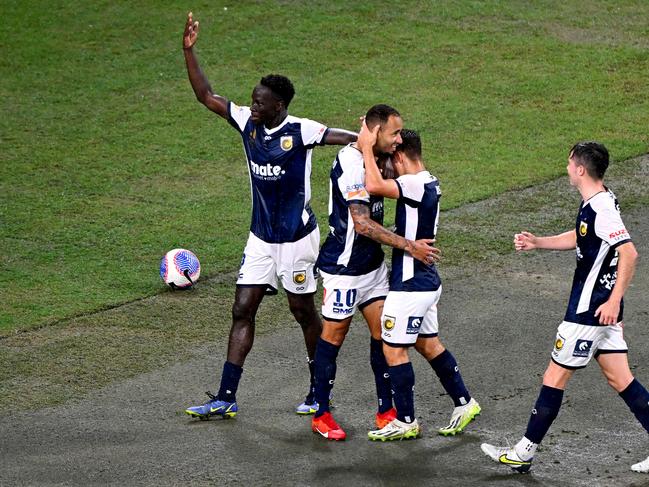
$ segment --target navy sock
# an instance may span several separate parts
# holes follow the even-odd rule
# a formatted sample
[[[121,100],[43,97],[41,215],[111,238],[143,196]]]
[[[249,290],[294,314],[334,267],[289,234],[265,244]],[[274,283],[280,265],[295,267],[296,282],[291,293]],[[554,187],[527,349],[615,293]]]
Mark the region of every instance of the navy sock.
[[[315,415],[316,418],[329,411],[329,396],[335,380],[336,372],[336,360],[340,347],[332,344],[318,337],[315,355],[314,364],[315,392],[314,393],[316,402],[319,404],[319,408]]]
[[[229,402],[236,402],[236,394],[243,369],[239,366],[227,361],[224,364],[219,391],[217,397],[221,400]]]
[[[640,382],[634,379],[625,390],[619,393],[620,397],[624,400],[632,412],[648,433],[649,431],[649,393]]]
[[[409,362],[407,363],[389,367],[390,376],[394,393],[393,399],[397,412],[397,419],[409,423],[415,420],[414,411],[414,390],[415,378],[412,364]]]
[[[534,443],[540,444],[550,427],[552,423],[557,416],[560,409],[564,391],[559,389],[543,385],[540,392],[528,423],[525,437]]]
[[[429,362],[439,379],[443,387],[452,399],[456,407],[467,404],[470,401],[471,397],[463,382],[457,363],[453,355],[447,349]]]
[[[383,344],[382,340],[377,340],[371,337],[370,356],[370,361],[375,380],[378,402],[378,412],[383,413],[392,408],[392,389],[388,367],[383,351]]]

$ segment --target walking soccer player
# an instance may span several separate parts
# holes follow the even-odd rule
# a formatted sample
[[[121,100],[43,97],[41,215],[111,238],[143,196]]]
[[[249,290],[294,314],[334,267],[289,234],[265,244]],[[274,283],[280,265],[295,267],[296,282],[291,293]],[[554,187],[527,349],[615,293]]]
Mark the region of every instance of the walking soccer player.
[[[565,389],[575,370],[585,367],[594,356],[611,387],[618,393],[645,429],[649,432],[649,393],[630,371],[627,356],[628,348],[623,336],[623,297],[633,277],[637,259],[636,249],[621,218],[616,197],[604,184],[603,178],[609,163],[609,153],[605,146],[596,142],[579,142],[570,149],[567,170],[570,184],[576,187],[582,198],[577,217],[575,229],[550,237],[538,237],[526,231],[514,236],[515,250],[526,251],[535,249],[576,250],[577,263],[567,310],[563,322],[559,325],[550,362],[544,374],[542,387],[522,439],[512,448],[497,447],[486,443],[481,444],[482,451],[495,461],[508,466],[520,473],[528,472],[537,449],[558,414]],[[649,458],[630,467],[635,471],[649,473]]]

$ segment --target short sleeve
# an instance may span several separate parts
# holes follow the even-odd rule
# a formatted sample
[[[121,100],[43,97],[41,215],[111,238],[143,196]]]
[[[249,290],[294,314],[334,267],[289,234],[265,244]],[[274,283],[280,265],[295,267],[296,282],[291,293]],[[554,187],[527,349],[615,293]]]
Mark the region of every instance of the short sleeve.
[[[357,161],[345,160],[343,154],[339,155],[341,166],[343,171],[337,182],[340,191],[347,204],[353,201],[370,203],[370,196],[365,187],[365,171],[361,160]]]
[[[228,120],[230,124],[241,132],[243,131],[251,115],[251,111],[249,107],[241,107],[232,102],[229,102],[228,109]]]
[[[597,212],[595,223],[595,232],[597,236],[606,242],[611,246],[614,247],[631,240],[631,238],[624,224],[618,211],[612,208],[608,208]]]
[[[425,189],[422,179],[413,174],[405,174],[396,179],[396,181],[400,189],[400,196],[409,200],[420,203],[423,197]]]
[[[324,142],[324,137],[327,130],[326,126],[318,122],[308,119],[301,119],[301,135],[304,146],[322,145]]]

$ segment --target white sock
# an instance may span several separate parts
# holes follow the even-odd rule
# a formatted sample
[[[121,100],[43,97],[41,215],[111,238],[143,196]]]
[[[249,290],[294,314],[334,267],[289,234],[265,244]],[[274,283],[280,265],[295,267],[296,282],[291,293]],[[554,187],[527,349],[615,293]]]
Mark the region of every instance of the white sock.
[[[515,445],[514,450],[521,460],[526,461],[530,460],[534,455],[539,444],[534,443],[525,437],[524,437]]]

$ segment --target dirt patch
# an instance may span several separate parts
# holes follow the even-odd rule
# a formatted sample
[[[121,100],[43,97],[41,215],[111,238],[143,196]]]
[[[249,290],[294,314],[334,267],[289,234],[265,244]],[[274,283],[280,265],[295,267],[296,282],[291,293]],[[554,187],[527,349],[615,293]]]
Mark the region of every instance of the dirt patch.
[[[3,362],[2,397],[12,388],[27,395],[29,402],[15,392],[0,418],[0,485],[221,485],[329,485],[333,483],[365,485],[493,485],[620,486],[645,485],[647,478],[629,471],[629,465],[647,456],[647,435],[593,365],[578,373],[565,394],[562,411],[539,451],[532,476],[517,476],[489,461],[479,450],[480,441],[515,442],[523,432],[552,346],[555,330],[564,313],[574,262],[572,252],[515,254],[511,249],[512,233],[524,228],[542,233],[570,228],[579,198],[564,178],[444,213],[441,232],[456,232],[481,245],[445,250],[446,260],[441,269],[445,289],[440,308],[441,338],[458,359],[467,385],[484,408],[481,417],[458,438],[440,438],[434,431],[446,423],[453,406],[426,362],[413,356],[417,377],[416,412],[425,432],[420,440],[395,444],[376,444],[365,439],[375,410],[369,361],[369,336],[363,323],[356,321],[340,355],[334,413],[349,435],[346,442],[334,445],[311,433],[308,419],[297,417],[291,410],[301,400],[307,380],[299,329],[290,319],[284,299],[267,300],[258,321],[260,332],[246,366],[238,398],[241,413],[234,421],[194,422],[181,413],[185,407],[203,400],[202,391],[216,386],[224,355],[232,288],[224,283],[208,283],[195,293],[165,295],[25,336],[2,340],[0,355],[19,371],[22,360],[40,368],[54,367],[55,375],[84,376],[85,386],[72,393],[57,393],[64,404],[43,408],[37,397],[64,385],[50,374],[13,375]],[[649,255],[649,225],[646,193],[648,156],[613,166],[608,182],[620,198],[626,223],[642,256]],[[649,344],[643,331],[649,319],[649,260],[643,256],[627,299],[625,336],[631,348],[629,360],[638,378],[649,386]],[[89,352],[104,345],[108,351],[97,360]],[[127,377],[118,375],[120,365],[130,371]],[[84,367],[96,371],[86,378],[81,372]],[[139,373],[138,361],[150,371]],[[131,326],[124,332],[123,322],[127,317]]]

